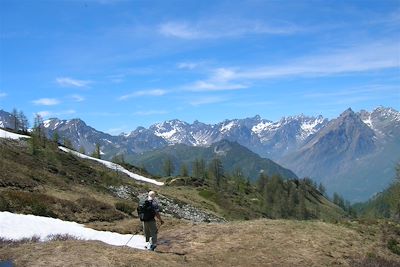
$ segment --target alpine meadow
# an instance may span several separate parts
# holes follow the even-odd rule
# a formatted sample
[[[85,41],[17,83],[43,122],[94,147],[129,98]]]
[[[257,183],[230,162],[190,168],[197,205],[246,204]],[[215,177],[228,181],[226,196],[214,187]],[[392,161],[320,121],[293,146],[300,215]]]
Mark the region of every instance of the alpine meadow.
[[[304,0],[189,1],[175,0],[59,0],[55,1],[1,0],[0,5],[0,266],[280,266],[308,266],[391,267],[400,266],[400,4],[397,0],[352,0],[346,1]]]

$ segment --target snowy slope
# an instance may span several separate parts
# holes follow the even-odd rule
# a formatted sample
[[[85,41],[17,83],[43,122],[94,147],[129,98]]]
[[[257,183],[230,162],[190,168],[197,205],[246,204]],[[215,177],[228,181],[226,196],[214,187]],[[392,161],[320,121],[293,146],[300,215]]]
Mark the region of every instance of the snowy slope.
[[[25,238],[30,238],[34,236],[39,237],[41,241],[47,241],[52,235],[65,234],[84,240],[98,240],[111,245],[120,246],[126,245],[133,248],[144,249],[146,244],[144,236],[140,235],[125,235],[113,232],[103,231],[98,231],[93,229],[87,228],[83,225],[75,222],[63,221],[59,219],[30,215],[15,214],[8,212],[0,212],[0,237],[13,240],[19,240]]]
[[[65,152],[74,154],[75,155],[81,158],[90,159],[98,162],[113,170],[116,170],[122,172],[126,174],[130,177],[136,180],[145,182],[150,183],[161,186],[165,184],[162,182],[157,181],[153,179],[147,178],[143,176],[133,173],[127,170],[121,166],[117,164],[107,161],[91,157],[84,154],[82,154],[67,148],[59,146],[59,149]]]
[[[16,139],[25,138],[30,138],[29,136],[17,134],[13,133],[0,129],[0,138]]]
[[[94,160],[104,165],[113,170],[118,170],[116,171],[122,172],[126,174],[130,177],[136,180],[154,184],[160,186],[164,185],[164,183],[133,173],[127,170],[121,166],[117,164],[107,161],[95,158],[85,155],[64,147],[59,146],[59,149],[65,152],[74,154],[75,155],[81,158],[89,159]],[[12,139],[27,138],[31,138],[28,136],[13,133],[0,129],[0,138],[8,138]]]

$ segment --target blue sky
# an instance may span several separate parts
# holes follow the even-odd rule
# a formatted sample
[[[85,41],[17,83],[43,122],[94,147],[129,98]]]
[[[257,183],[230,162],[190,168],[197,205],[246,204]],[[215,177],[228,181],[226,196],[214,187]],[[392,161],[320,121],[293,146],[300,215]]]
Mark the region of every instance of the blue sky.
[[[56,117],[63,119],[80,118],[92,127],[113,134],[134,130],[138,126],[148,126],[154,123],[176,118],[189,122],[197,120],[207,123],[214,123],[227,119],[251,117],[257,114],[267,119],[277,120],[282,117],[303,113],[307,115],[322,115],[329,118],[336,117],[347,108],[371,110],[380,105],[400,109],[400,1],[312,1],[256,1],[125,1],[109,0],[65,1],[23,0],[13,1],[1,0],[0,5],[0,108],[10,112],[13,108],[21,110],[31,119],[37,112],[45,118]]]

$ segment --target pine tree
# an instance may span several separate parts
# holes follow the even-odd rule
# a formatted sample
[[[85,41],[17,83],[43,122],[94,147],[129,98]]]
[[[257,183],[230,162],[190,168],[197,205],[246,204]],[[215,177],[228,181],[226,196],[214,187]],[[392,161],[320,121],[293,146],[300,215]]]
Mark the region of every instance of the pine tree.
[[[92,154],[92,157],[96,158],[101,159],[101,155],[100,144],[98,143],[96,143],[96,145],[95,149]]]
[[[60,137],[57,131],[56,130],[53,134],[53,140],[57,145],[59,143]]]
[[[12,112],[12,126],[13,130],[18,131],[20,127],[19,119],[19,115],[17,109],[14,108]]]
[[[175,170],[175,167],[170,157],[167,157],[164,162],[163,167],[165,175],[169,177],[170,175],[171,177]]]
[[[180,175],[183,177],[187,177],[189,176],[188,169],[185,163],[182,163],[181,166],[180,171]]]
[[[203,159],[197,159],[193,162],[192,169],[192,173],[193,177],[203,180],[206,179],[205,162]]]
[[[214,179],[214,181],[217,187],[217,188],[221,188],[222,182],[223,184],[224,171],[222,163],[220,159],[219,158],[215,158],[211,161],[209,169],[211,175]]]
[[[87,154],[86,153],[84,146],[81,146],[79,150],[79,153],[83,154]]]
[[[68,148],[73,149],[72,143],[71,140],[65,137],[63,139],[63,145]]]
[[[318,187],[318,191],[324,196],[326,195],[326,188],[325,187],[321,182]]]
[[[28,131],[29,126],[29,122],[27,118],[23,112],[24,111],[20,111],[18,115],[18,119],[20,124],[20,130],[25,133],[29,132]]]

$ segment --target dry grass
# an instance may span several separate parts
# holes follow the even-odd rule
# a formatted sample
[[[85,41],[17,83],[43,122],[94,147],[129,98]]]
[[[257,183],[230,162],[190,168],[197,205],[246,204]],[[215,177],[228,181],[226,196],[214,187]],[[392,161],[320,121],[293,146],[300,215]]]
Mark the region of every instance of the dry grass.
[[[381,239],[381,235],[378,229],[371,227],[364,231],[360,231],[361,225],[351,227],[314,221],[261,220],[220,224],[194,224],[187,222],[168,219],[166,224],[160,228],[158,253],[144,251],[123,247],[110,246],[99,242],[67,241],[56,241],[45,243],[28,243],[16,246],[5,246],[0,249],[0,260],[12,259],[17,266],[166,266],[338,266],[361,266],[365,263],[369,266],[400,266],[400,256],[391,253]],[[127,220],[118,224],[128,228],[131,222]]]

